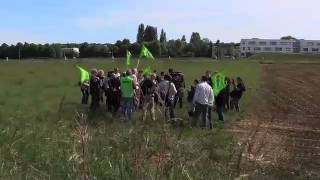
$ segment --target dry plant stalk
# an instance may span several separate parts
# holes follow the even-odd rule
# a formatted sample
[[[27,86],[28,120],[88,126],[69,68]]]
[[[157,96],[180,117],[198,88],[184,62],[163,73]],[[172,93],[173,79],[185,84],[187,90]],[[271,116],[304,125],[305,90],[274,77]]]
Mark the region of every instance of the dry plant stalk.
[[[73,153],[69,159],[70,162],[71,160],[75,162],[75,166],[74,169],[79,173],[80,177],[80,179],[89,180],[91,175],[90,170],[89,162],[90,158],[88,150],[89,144],[92,138],[90,135],[86,121],[87,117],[85,114],[81,113],[81,114],[77,112],[76,115],[75,120],[77,124],[77,127],[73,130],[71,134],[74,139],[73,148]]]

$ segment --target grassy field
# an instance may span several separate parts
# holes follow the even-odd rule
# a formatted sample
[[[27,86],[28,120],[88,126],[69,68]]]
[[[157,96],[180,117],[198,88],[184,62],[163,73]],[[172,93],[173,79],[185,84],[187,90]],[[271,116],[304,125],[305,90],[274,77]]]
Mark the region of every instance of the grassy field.
[[[140,115],[136,114],[134,126],[129,126],[105,113],[103,109],[95,114],[87,113],[88,109],[80,104],[81,93],[77,84],[79,73],[74,65],[79,65],[87,69],[96,68],[107,71],[115,67],[125,70],[124,60],[115,60],[91,59],[89,60],[57,61],[22,61],[0,62],[0,171],[0,179],[74,179],[87,175],[101,179],[220,179],[228,179],[234,176],[236,171],[235,164],[231,163],[235,157],[237,149],[232,139],[223,129],[221,125],[216,124],[216,128],[212,131],[190,128],[186,108],[177,110],[177,116],[183,120],[183,126],[177,127],[159,120],[155,122],[140,122]],[[229,113],[226,117],[227,121],[241,119],[259,87],[260,66],[257,62],[243,61],[223,61],[219,62],[208,59],[200,59],[188,60],[178,59],[176,60],[160,60],[152,64],[152,68],[161,71],[166,71],[171,67],[178,71],[184,72],[186,81],[189,88],[193,80],[200,77],[207,70],[218,71],[223,70],[228,77],[242,76],[248,88],[242,103],[244,108],[239,114]],[[88,114],[88,118],[81,118],[78,113]],[[145,67],[148,62],[142,62],[140,68]],[[213,120],[217,119],[216,113]]]

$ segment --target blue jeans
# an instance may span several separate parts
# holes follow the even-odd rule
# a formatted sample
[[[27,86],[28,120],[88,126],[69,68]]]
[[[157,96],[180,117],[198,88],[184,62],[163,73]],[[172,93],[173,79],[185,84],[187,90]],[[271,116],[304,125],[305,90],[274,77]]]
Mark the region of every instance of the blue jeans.
[[[127,120],[131,122],[132,121],[132,117],[134,106],[134,99],[132,98],[122,98],[122,112],[124,116],[126,119]]]

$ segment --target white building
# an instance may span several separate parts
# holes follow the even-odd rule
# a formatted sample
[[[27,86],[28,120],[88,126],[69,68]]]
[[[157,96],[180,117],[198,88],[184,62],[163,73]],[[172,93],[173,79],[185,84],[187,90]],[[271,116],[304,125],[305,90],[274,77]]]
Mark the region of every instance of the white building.
[[[320,55],[320,41],[312,40],[292,40],[270,39],[260,39],[254,38],[252,39],[242,39],[240,43],[240,49],[242,58],[243,57],[250,56],[250,55],[264,52],[279,53],[310,53],[315,54],[319,53]]]
[[[298,40],[300,41],[300,45],[301,49],[300,48],[300,53],[305,53],[320,54],[320,40]]]
[[[80,53],[80,52],[79,48],[61,48],[61,50],[63,54],[63,56],[68,57],[73,57],[71,58],[75,57],[79,57]]]

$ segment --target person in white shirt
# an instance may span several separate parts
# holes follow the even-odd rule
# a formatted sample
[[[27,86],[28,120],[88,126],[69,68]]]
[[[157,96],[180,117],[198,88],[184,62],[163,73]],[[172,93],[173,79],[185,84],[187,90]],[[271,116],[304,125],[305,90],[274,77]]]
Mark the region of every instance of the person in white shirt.
[[[195,96],[194,94],[193,102],[195,109],[194,119],[192,123],[192,126],[196,126],[200,113],[202,116],[202,118],[201,127],[204,128],[206,127],[206,123],[208,118],[208,109],[209,105],[212,106],[213,106],[214,98],[212,87],[207,83],[208,79],[206,76],[202,76],[201,83],[199,83],[196,87]],[[209,128],[212,129],[212,122],[210,118],[209,121]]]
[[[174,109],[174,99],[177,93],[176,87],[175,86],[171,81],[171,76],[169,75],[165,75],[163,81],[159,83],[159,88],[161,101],[164,102],[161,104],[165,106],[165,116],[167,120],[168,118],[168,110],[170,115],[171,120],[173,118],[175,118]]]

